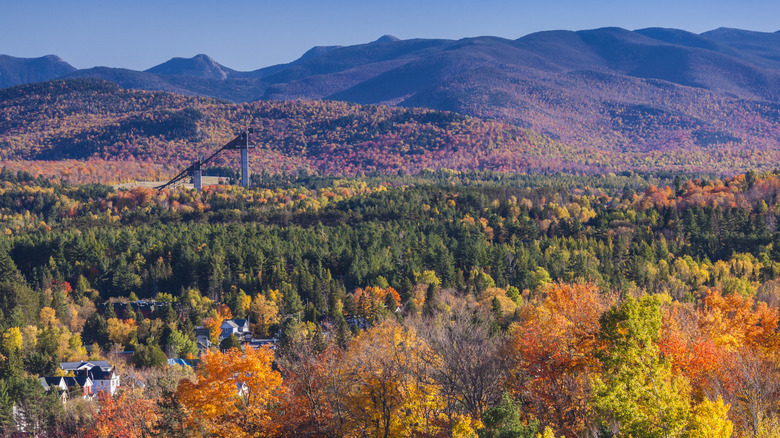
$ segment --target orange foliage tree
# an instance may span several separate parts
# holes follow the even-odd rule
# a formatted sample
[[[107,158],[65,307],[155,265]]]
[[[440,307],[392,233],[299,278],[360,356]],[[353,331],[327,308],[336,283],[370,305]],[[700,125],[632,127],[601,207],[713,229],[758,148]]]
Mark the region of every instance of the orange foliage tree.
[[[297,346],[279,360],[285,382],[289,389],[283,404],[282,436],[342,436],[344,403],[344,398],[350,383],[343,378],[345,372],[342,351],[337,347],[332,345],[319,354],[312,342]]]
[[[214,317],[209,317],[204,319],[204,326],[209,329],[211,343],[217,344],[222,330],[221,326],[224,321],[233,317],[231,312],[227,305],[223,303],[216,305],[215,311],[216,313]]]
[[[778,309],[763,302],[755,303],[753,299],[735,293],[724,295],[716,290],[710,290],[705,297],[701,306],[696,309],[681,303],[672,304],[666,311],[662,338],[658,341],[661,353],[670,360],[673,372],[684,376],[691,382],[694,396],[698,398],[720,396],[729,408],[729,416],[739,430],[758,430],[763,419],[777,413],[777,407],[780,402],[780,382],[776,377],[776,371],[780,366],[777,355],[779,347],[777,329],[779,316]]]
[[[218,436],[245,437],[260,437],[273,436],[280,427],[276,419],[278,413],[276,409],[285,391],[280,373],[272,369],[273,353],[268,347],[256,349],[250,348],[244,353],[236,349],[231,349],[224,353],[213,351],[205,353],[198,368],[196,381],[182,380],[176,390],[181,404],[191,412],[193,424],[202,424],[209,433]]]
[[[85,436],[89,438],[104,438],[121,437],[125,438],[148,437],[158,418],[155,402],[130,391],[123,391],[113,397],[102,392],[99,399],[100,407],[99,414],[96,415],[93,427],[85,432]]]
[[[512,376],[510,386],[514,392],[533,403],[536,417],[569,436],[574,436],[588,425],[589,414],[588,397],[590,389],[589,376],[597,365],[593,353],[597,346],[599,327],[599,318],[610,302],[594,284],[566,284],[558,283],[548,286],[545,300],[535,305],[531,304],[524,309],[523,321],[513,328],[509,355],[512,361]]]

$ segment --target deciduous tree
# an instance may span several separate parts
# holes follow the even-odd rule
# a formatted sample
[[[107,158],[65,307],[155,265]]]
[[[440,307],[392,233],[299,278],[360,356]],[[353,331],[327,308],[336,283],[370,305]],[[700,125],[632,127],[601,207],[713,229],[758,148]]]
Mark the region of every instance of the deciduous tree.
[[[248,437],[252,436],[261,437],[273,436],[280,426],[274,418],[279,414],[276,410],[284,392],[284,387],[280,373],[272,368],[273,353],[267,346],[256,349],[249,348],[245,353],[233,348],[225,352],[209,351],[202,356],[195,381],[182,380],[177,390],[177,394],[182,404],[201,420],[208,433],[221,436]]]

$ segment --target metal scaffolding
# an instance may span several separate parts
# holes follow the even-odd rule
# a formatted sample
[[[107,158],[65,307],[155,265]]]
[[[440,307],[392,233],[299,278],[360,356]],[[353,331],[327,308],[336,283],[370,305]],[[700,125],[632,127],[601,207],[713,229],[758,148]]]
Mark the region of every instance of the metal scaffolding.
[[[239,150],[241,155],[241,175],[240,186],[248,187],[249,181],[248,150],[256,146],[249,144],[249,135],[255,132],[251,127],[244,130],[233,139],[204,160],[199,159],[178,174],[168,182],[155,188],[160,190],[173,185],[190,176],[194,186],[199,192],[202,188],[202,171],[203,167],[215,158],[222,152],[226,150]]]

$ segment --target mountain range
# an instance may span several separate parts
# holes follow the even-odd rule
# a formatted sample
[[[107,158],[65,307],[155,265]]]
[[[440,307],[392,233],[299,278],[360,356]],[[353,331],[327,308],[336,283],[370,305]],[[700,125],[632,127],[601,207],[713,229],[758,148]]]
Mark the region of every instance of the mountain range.
[[[459,40],[431,39],[400,40],[387,35],[371,43],[351,46],[323,46],[313,48],[292,62],[243,73],[221,65],[205,55],[173,59],[144,71],[99,67],[79,71],[53,56],[29,60],[0,56],[0,86],[58,78],[100,78],[129,89],[158,90],[193,96],[207,96],[231,102],[242,102],[303,99],[321,99],[444,110],[520,126],[565,144],[605,152],[639,152],[647,155],[649,168],[655,159],[668,161],[666,150],[684,148],[702,157],[712,153],[713,146],[744,151],[754,155],[780,148],[780,34],[721,28],[699,34],[674,29],[650,28],[633,31],[618,28],[539,32],[514,40],[484,36]],[[670,165],[691,166],[691,162],[670,161]]]

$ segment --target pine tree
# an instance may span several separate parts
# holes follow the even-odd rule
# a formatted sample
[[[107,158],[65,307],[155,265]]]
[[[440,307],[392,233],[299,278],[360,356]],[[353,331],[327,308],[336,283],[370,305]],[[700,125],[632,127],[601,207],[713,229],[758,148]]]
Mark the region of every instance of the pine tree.
[[[398,303],[395,298],[395,296],[391,293],[387,293],[385,299],[385,308],[392,314],[396,313],[395,312],[398,307]]]
[[[7,250],[3,249],[0,249],[0,282],[7,281],[14,281],[18,280],[19,276],[19,272],[16,265]]]
[[[438,287],[432,283],[428,285],[426,293],[425,301],[423,304],[422,314],[425,316],[431,316],[435,315],[438,311],[439,307]]]
[[[0,379],[0,430],[13,426],[13,400],[11,396],[8,380],[5,378]]]
[[[291,315],[297,318],[302,310],[303,311],[304,307],[298,292],[288,286],[284,292],[282,304],[282,314]]]
[[[105,308],[104,314],[103,316],[105,320],[107,320],[113,318],[117,318],[114,307],[113,303],[108,303]]]

